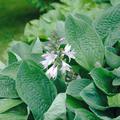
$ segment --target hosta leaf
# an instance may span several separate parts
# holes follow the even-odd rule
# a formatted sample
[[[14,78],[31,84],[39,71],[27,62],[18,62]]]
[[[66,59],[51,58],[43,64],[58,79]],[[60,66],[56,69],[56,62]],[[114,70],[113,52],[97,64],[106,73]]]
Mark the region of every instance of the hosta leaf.
[[[112,71],[112,73],[118,77],[120,77],[120,67],[117,68]]]
[[[76,115],[74,119],[75,120],[100,120],[100,119],[96,117],[93,113],[85,109],[77,109],[75,113]]]
[[[9,51],[8,54],[8,64],[11,64],[18,61],[16,57],[13,53]]]
[[[117,88],[112,85],[112,82],[115,77],[112,72],[109,71],[103,68],[97,68],[93,69],[90,73],[90,74],[94,81],[96,85],[100,90],[109,95],[114,94],[117,92]]]
[[[112,5],[115,5],[120,4],[120,0],[110,0]]]
[[[79,80],[75,80],[69,83],[69,85],[68,85],[66,93],[71,96],[76,98],[77,99],[81,99],[80,93],[82,90],[84,88],[91,83],[91,80],[87,79],[77,79]]]
[[[21,63],[22,62],[16,62],[14,63],[9,65],[2,70],[1,73],[2,74],[6,76],[10,76],[9,77],[14,79],[15,81],[16,79],[16,78],[19,67]]]
[[[115,94],[117,95],[111,96],[106,97],[108,98],[108,103],[110,107],[120,107],[120,94]]]
[[[59,94],[58,94],[52,104],[48,110],[44,115],[44,120],[55,120],[59,119],[66,120],[66,104],[65,106],[66,94],[65,93],[61,93]]]
[[[27,112],[26,105],[22,104],[24,105],[20,105],[13,108],[5,112],[0,114],[0,120],[27,120],[28,114],[27,116]]]
[[[31,56],[30,55],[32,49],[31,46],[28,45],[28,44],[21,42],[20,42],[16,44],[11,48],[11,51],[15,53],[23,59],[27,59]]]
[[[45,75],[41,67],[34,63],[35,62],[28,61],[24,61],[21,65],[19,69],[17,77],[16,86],[18,93],[21,98],[29,107],[32,112],[35,119],[36,120],[42,120],[43,118],[43,114],[47,111],[50,106],[56,95],[56,90],[54,85]]]
[[[12,52],[16,54],[23,60],[32,60],[36,62],[39,62],[41,60],[40,56],[41,58],[42,49],[40,44],[40,40],[39,43],[37,39],[35,42],[34,42],[30,45],[27,44],[23,42],[20,42],[14,45],[11,49]]]
[[[96,28],[96,29],[98,33],[101,37],[103,40],[118,26],[116,25],[120,23],[120,13],[119,15],[120,11],[120,5],[117,5],[117,6],[109,8],[109,9],[104,11],[102,15],[99,17],[98,18],[96,21],[96,26],[95,24]]]
[[[113,111],[109,109],[108,109],[104,111],[97,110],[92,108],[89,109],[98,117],[103,120],[118,120],[116,119],[112,119],[116,117],[114,117],[114,111],[115,113],[114,109]]]
[[[22,103],[22,101],[18,99],[0,99],[0,113],[2,113],[18,105]]]
[[[97,89],[93,83],[92,83],[86,87],[82,90],[80,94],[84,101],[90,106],[96,109],[100,110],[104,110],[108,108],[107,99],[106,95],[98,89]]]
[[[112,83],[113,86],[120,86],[120,78],[115,78]]]
[[[106,62],[110,67],[115,68],[119,67],[120,65],[120,56],[117,55],[110,51],[110,48],[106,48],[105,50],[105,54]],[[111,58],[112,58],[112,59],[111,60]]]
[[[72,97],[67,95],[66,101],[66,105],[69,110],[73,112],[75,112],[76,109],[83,108],[88,108],[87,104],[82,100],[78,100]]]
[[[70,15],[69,15],[66,20],[65,26],[66,34],[66,38],[68,42],[72,47],[75,50],[76,54],[76,61],[82,66],[88,70],[90,70],[95,67],[96,62],[100,62],[98,63],[103,64],[104,52],[104,48],[102,42],[99,37],[96,33],[94,29],[91,26],[81,19],[77,17]]]
[[[7,76],[0,74],[0,97],[3,98],[18,98],[19,97],[16,90],[15,85],[15,80],[14,80]]]

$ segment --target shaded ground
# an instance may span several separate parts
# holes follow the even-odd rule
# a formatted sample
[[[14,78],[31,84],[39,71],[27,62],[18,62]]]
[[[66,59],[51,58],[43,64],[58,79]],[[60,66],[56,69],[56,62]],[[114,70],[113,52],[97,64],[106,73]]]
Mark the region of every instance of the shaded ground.
[[[38,10],[36,10],[30,6],[30,4],[26,1],[28,0],[0,0],[0,59],[3,60],[4,60],[4,55],[5,57],[4,53],[8,46],[8,45],[10,42],[11,41],[15,39],[15,40],[19,40],[21,35],[22,33],[23,35],[24,28],[26,23],[30,20],[38,17],[39,15],[37,11]]]

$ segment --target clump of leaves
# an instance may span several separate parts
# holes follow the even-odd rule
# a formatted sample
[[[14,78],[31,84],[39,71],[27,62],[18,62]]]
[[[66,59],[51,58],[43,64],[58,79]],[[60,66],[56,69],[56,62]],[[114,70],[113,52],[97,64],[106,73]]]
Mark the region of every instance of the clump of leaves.
[[[91,0],[60,0],[61,4],[59,3],[52,3],[51,6],[55,9],[50,10],[46,13],[42,15],[41,15],[39,19],[33,20],[28,23],[27,24],[25,28],[25,29],[24,33],[28,40],[29,41],[33,40],[34,39],[39,36],[42,39],[47,39],[52,36],[64,37],[64,32],[61,31],[64,31],[64,23],[66,16],[70,13],[79,13],[84,14],[92,18],[92,19],[96,19],[96,16],[102,12],[103,10],[108,8],[108,7],[112,5],[109,3],[103,2],[100,4],[97,3]],[[56,29],[57,29],[57,35],[55,30]],[[56,24],[57,24],[57,28],[56,28]]]
[[[45,74],[45,70],[40,62],[42,59],[42,55],[47,52],[45,48],[48,47],[51,41],[44,41],[38,39],[30,44],[20,42],[10,48],[8,56],[8,65],[1,69],[0,74],[0,105],[1,103],[0,112],[0,116],[1,120],[119,120],[120,118],[120,57],[119,55],[120,47],[119,28],[120,22],[120,3],[104,11],[97,19],[93,20],[87,16],[79,14],[71,14],[66,17],[64,29],[65,31],[65,42],[58,48],[64,49],[67,44],[71,45],[71,47],[75,52],[74,60],[72,57],[70,63],[68,58],[66,58],[66,62],[71,66],[72,74],[80,77],[70,77],[69,71],[64,74],[58,73],[57,77],[53,80],[48,78]],[[58,38],[54,37],[53,44]],[[70,81],[65,80],[69,77]],[[55,51],[58,53],[60,51]]]

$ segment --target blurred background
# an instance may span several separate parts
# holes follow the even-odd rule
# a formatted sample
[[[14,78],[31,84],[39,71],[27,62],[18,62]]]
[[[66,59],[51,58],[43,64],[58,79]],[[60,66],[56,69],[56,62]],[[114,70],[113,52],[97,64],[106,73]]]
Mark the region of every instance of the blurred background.
[[[23,34],[25,25],[29,20],[33,19],[38,18],[39,14],[38,10],[34,7],[26,0],[18,0],[20,1],[14,0],[0,0],[0,59],[4,61],[5,57],[4,59],[5,50],[7,49],[9,43],[13,40],[20,40],[21,34]]]

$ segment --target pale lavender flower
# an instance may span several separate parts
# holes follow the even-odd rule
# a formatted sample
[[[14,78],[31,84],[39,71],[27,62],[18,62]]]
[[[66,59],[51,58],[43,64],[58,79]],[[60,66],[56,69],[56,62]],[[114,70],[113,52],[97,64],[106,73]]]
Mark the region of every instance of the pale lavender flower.
[[[40,62],[44,67],[45,69],[54,62],[57,57],[57,55],[52,52],[51,53],[47,53],[42,55],[42,56],[44,59],[44,60]]]
[[[51,78],[55,79],[57,76],[57,70],[58,70],[57,66],[53,65],[47,70],[46,74],[50,80],[50,78]]]
[[[68,44],[67,44],[64,49],[63,54],[67,55],[69,57],[69,61],[72,59],[70,58],[75,59],[75,54],[74,50],[71,50],[71,46]]]
[[[63,72],[61,73],[65,73],[66,71],[70,71],[71,66],[65,62],[63,60],[62,62],[62,66],[60,70]]]

